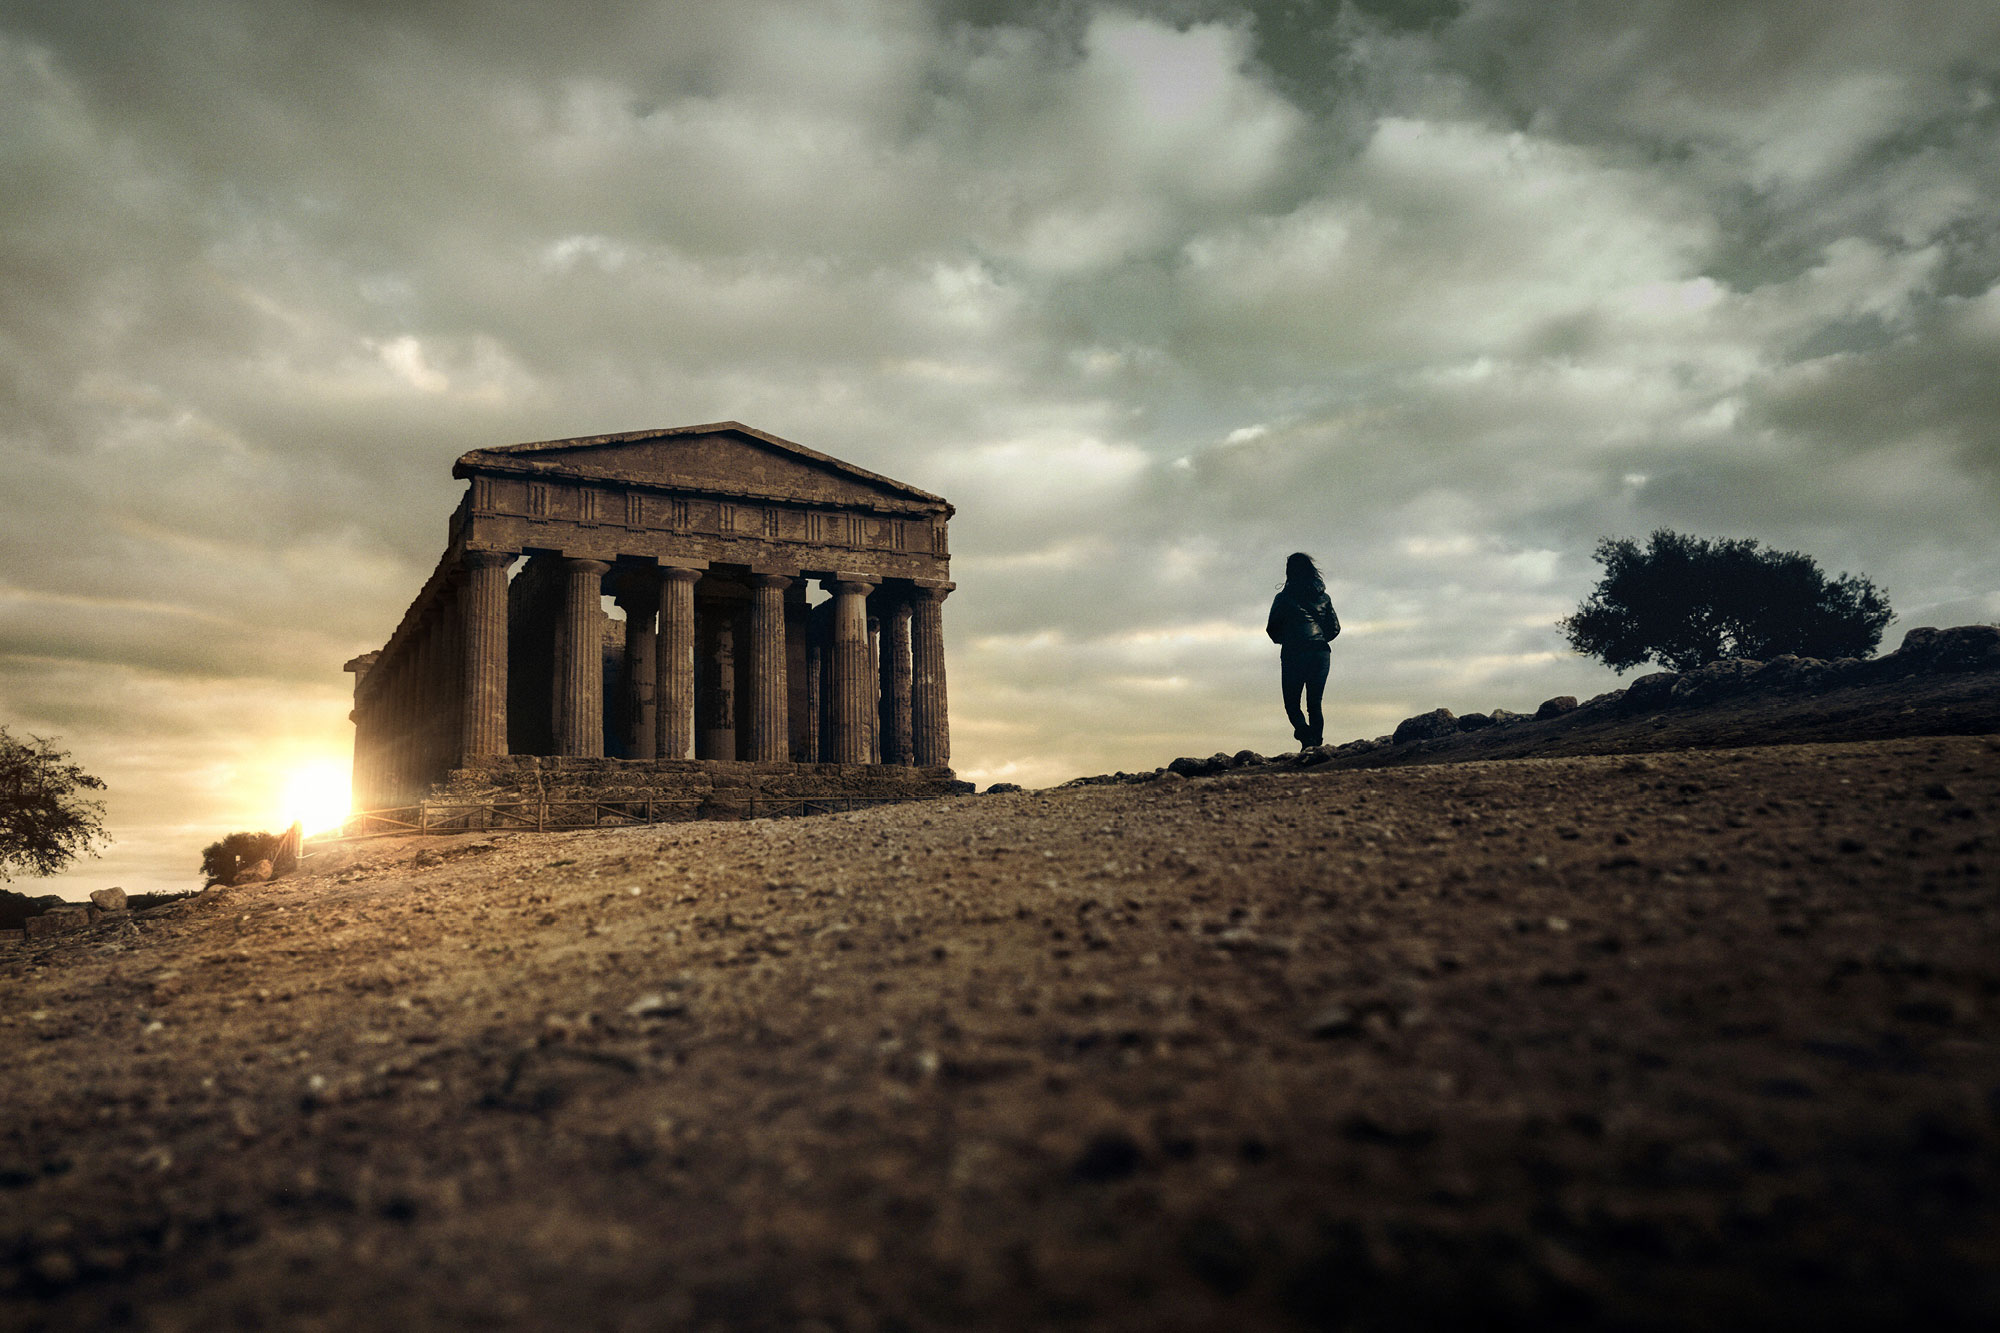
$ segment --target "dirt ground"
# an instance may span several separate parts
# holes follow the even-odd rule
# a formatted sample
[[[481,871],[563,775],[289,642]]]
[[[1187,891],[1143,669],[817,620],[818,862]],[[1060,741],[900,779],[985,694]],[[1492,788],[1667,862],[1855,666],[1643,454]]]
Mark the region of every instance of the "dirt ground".
[[[377,843],[316,855],[299,878],[212,893],[126,924],[0,950],[0,1326],[11,1328],[916,1328],[1984,1327],[2000,1319],[2000,738],[1963,736],[1206,778],[977,797],[805,820]]]

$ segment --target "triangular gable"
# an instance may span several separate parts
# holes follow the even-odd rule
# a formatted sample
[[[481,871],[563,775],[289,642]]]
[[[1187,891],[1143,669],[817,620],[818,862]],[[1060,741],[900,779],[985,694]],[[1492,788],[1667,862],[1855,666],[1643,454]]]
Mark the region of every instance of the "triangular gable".
[[[944,506],[942,498],[734,421],[710,424],[510,445],[468,452],[457,461],[453,476],[466,477],[477,471],[608,481],[837,502],[843,499],[915,501]]]

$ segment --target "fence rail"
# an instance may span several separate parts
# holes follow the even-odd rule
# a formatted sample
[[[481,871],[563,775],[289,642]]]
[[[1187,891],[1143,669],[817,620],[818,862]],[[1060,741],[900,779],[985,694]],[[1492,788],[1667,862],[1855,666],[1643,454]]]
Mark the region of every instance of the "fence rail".
[[[339,833],[315,838],[319,842],[342,842],[384,837],[482,832],[549,832],[692,821],[708,797],[646,797],[608,800],[564,798],[529,801],[435,801],[356,812],[344,822]],[[796,817],[845,812],[919,799],[910,795],[774,796],[759,794],[745,799],[742,818]]]

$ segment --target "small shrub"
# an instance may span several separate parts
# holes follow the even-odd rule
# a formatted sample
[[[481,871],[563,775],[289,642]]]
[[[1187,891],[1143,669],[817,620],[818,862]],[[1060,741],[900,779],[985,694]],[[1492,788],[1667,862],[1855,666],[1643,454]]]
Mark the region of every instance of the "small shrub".
[[[205,848],[202,853],[201,872],[208,884],[230,884],[241,870],[260,861],[274,858],[283,835],[274,833],[242,831],[231,834]]]

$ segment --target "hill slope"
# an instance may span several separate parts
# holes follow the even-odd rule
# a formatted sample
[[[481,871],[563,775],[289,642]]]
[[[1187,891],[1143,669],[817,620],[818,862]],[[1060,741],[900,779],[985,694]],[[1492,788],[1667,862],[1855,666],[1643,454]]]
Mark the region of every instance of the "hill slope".
[[[8,1078],[0,1089],[0,1322],[12,1327],[385,1326],[1331,1328],[1475,1317],[1491,1325],[1978,1325],[2000,1313],[2000,898],[2000,740],[1962,737],[1337,771],[1271,772],[953,800],[810,820],[373,844],[313,858],[296,880],[213,892],[121,927],[0,949]]]

